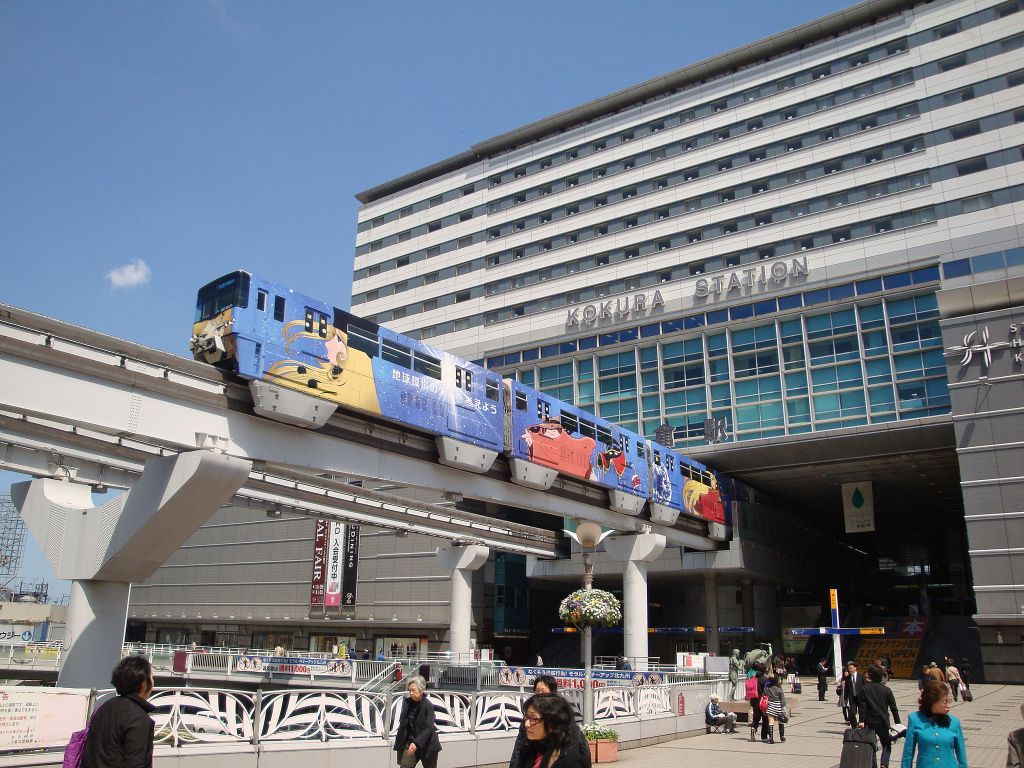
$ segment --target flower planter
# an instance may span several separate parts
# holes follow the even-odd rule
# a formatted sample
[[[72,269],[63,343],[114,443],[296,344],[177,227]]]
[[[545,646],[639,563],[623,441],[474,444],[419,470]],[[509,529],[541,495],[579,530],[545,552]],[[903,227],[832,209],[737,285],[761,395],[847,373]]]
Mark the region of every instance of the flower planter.
[[[614,762],[618,760],[618,743],[616,740],[603,739],[588,741],[592,763],[601,763]]]

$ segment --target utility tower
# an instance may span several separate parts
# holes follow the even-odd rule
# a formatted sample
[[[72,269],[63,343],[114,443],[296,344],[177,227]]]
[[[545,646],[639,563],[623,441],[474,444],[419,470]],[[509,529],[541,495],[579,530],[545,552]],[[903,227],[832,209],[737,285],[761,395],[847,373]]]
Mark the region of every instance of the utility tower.
[[[0,593],[6,597],[10,597],[10,584],[19,572],[25,547],[26,527],[8,492],[0,492]]]

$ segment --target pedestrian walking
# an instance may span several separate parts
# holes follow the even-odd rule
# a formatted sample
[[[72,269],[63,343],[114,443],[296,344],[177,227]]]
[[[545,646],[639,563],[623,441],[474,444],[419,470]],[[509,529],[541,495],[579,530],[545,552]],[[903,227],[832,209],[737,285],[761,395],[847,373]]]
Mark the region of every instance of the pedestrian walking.
[[[924,686],[931,678],[928,672],[929,670],[928,664],[924,664],[922,667],[918,682],[919,691],[923,690]]]
[[[859,699],[859,694],[864,682],[862,676],[858,671],[856,664],[852,661],[847,664],[848,676],[845,682],[843,695],[846,702],[845,710],[847,717],[847,721],[852,728],[856,728],[861,719],[858,717]]]
[[[1006,764],[1006,768],[1024,768],[1024,728],[1020,728],[1010,732],[1008,736],[1008,752]],[[1024,718],[1024,704],[1021,704],[1021,711],[1022,718]]]
[[[518,768],[521,758],[528,743],[525,717],[521,724],[509,763],[509,768]],[[534,695],[557,694],[557,680],[552,675],[544,674],[536,677],[533,684]],[[585,768],[590,768],[591,762],[589,746],[580,728],[576,725],[574,719],[572,727],[575,733],[574,743],[581,754]]]
[[[394,748],[397,754],[397,764],[405,768],[412,768],[419,762],[426,768],[436,768],[439,752],[442,750],[435,721],[435,712],[433,703],[425,696],[426,682],[421,676],[414,676],[408,679],[407,688],[408,695],[403,701]]]
[[[770,679],[764,693],[768,700],[768,706],[764,713],[765,717],[762,719],[761,734],[761,740],[770,744],[774,744],[774,738],[775,726],[778,725],[779,738],[780,742],[786,742],[784,724],[787,720],[785,696],[782,688],[783,678],[777,675]]]
[[[512,768],[590,768],[589,750],[585,757],[577,747],[575,731],[575,710],[562,696],[548,694],[536,694],[525,701],[523,718],[528,742],[520,755],[518,764]]]
[[[91,718],[82,755],[81,768],[153,768],[154,723],[149,714],[156,709],[148,700],[154,688],[153,670],[149,661],[143,656],[129,656],[122,659],[112,671],[111,681],[118,695],[101,706]]]
[[[934,661],[929,663],[926,674],[932,680],[940,683],[944,683],[945,679],[942,671]]]
[[[901,768],[959,768],[967,768],[967,757],[961,724],[958,718],[949,714],[952,699],[948,686],[944,683],[929,679],[921,693],[919,710],[910,714],[903,753]],[[916,765],[913,758],[915,751],[918,755]]]
[[[827,658],[821,658],[818,663],[816,668],[818,696],[818,701],[825,701],[825,696],[827,689],[827,678],[830,670],[827,662]]]
[[[878,665],[871,665],[867,672],[868,681],[863,686],[859,694],[860,700],[861,726],[873,730],[881,743],[881,754],[877,764],[879,768],[888,768],[892,745],[889,714],[891,711],[893,721],[898,724],[901,722],[894,696],[891,690],[883,683],[884,669]]]
[[[950,688],[953,700],[957,702],[961,679],[961,675],[960,670],[956,667],[953,658],[947,658],[947,665],[945,669],[945,674],[946,680]]]
[[[750,741],[754,742],[761,723],[762,715],[759,705],[759,701],[763,690],[763,682],[764,676],[757,668],[749,670],[747,678],[745,682],[745,696],[749,702],[751,707],[750,724]]]
[[[839,699],[838,704],[842,709],[843,717],[845,721],[849,722],[850,716],[846,694],[847,682],[850,675],[848,667],[844,667],[841,671],[839,681],[836,687],[836,693]]]

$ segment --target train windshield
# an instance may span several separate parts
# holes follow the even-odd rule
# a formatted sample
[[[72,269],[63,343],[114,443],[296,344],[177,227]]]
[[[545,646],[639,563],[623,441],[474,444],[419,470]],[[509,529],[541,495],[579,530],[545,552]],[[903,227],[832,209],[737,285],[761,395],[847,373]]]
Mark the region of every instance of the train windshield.
[[[250,282],[250,276],[247,272],[238,271],[225,276],[208,284],[199,290],[197,300],[195,322],[211,318],[228,308],[235,306],[243,308],[247,307]]]

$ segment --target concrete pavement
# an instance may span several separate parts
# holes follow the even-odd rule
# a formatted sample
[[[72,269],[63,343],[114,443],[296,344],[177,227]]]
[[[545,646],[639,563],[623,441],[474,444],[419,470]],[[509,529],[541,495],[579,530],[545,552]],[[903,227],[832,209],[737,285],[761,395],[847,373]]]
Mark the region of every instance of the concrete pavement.
[[[838,768],[845,725],[834,691],[830,689],[826,702],[817,701],[816,684],[811,680],[805,682],[799,708],[786,728],[787,742],[770,745],[749,740],[749,730],[744,723],[738,723],[738,734],[709,734],[620,752],[619,764],[626,768],[677,768],[683,764],[711,768]],[[1020,711],[1024,698],[1024,686],[984,685],[973,685],[974,702],[955,702],[951,712],[962,721],[970,768],[1005,768],[1007,749],[1006,735],[1012,730],[1024,726]],[[890,682],[903,723],[917,707],[918,690],[916,682],[898,680]],[[890,768],[900,766],[904,740],[899,740],[893,747]]]

